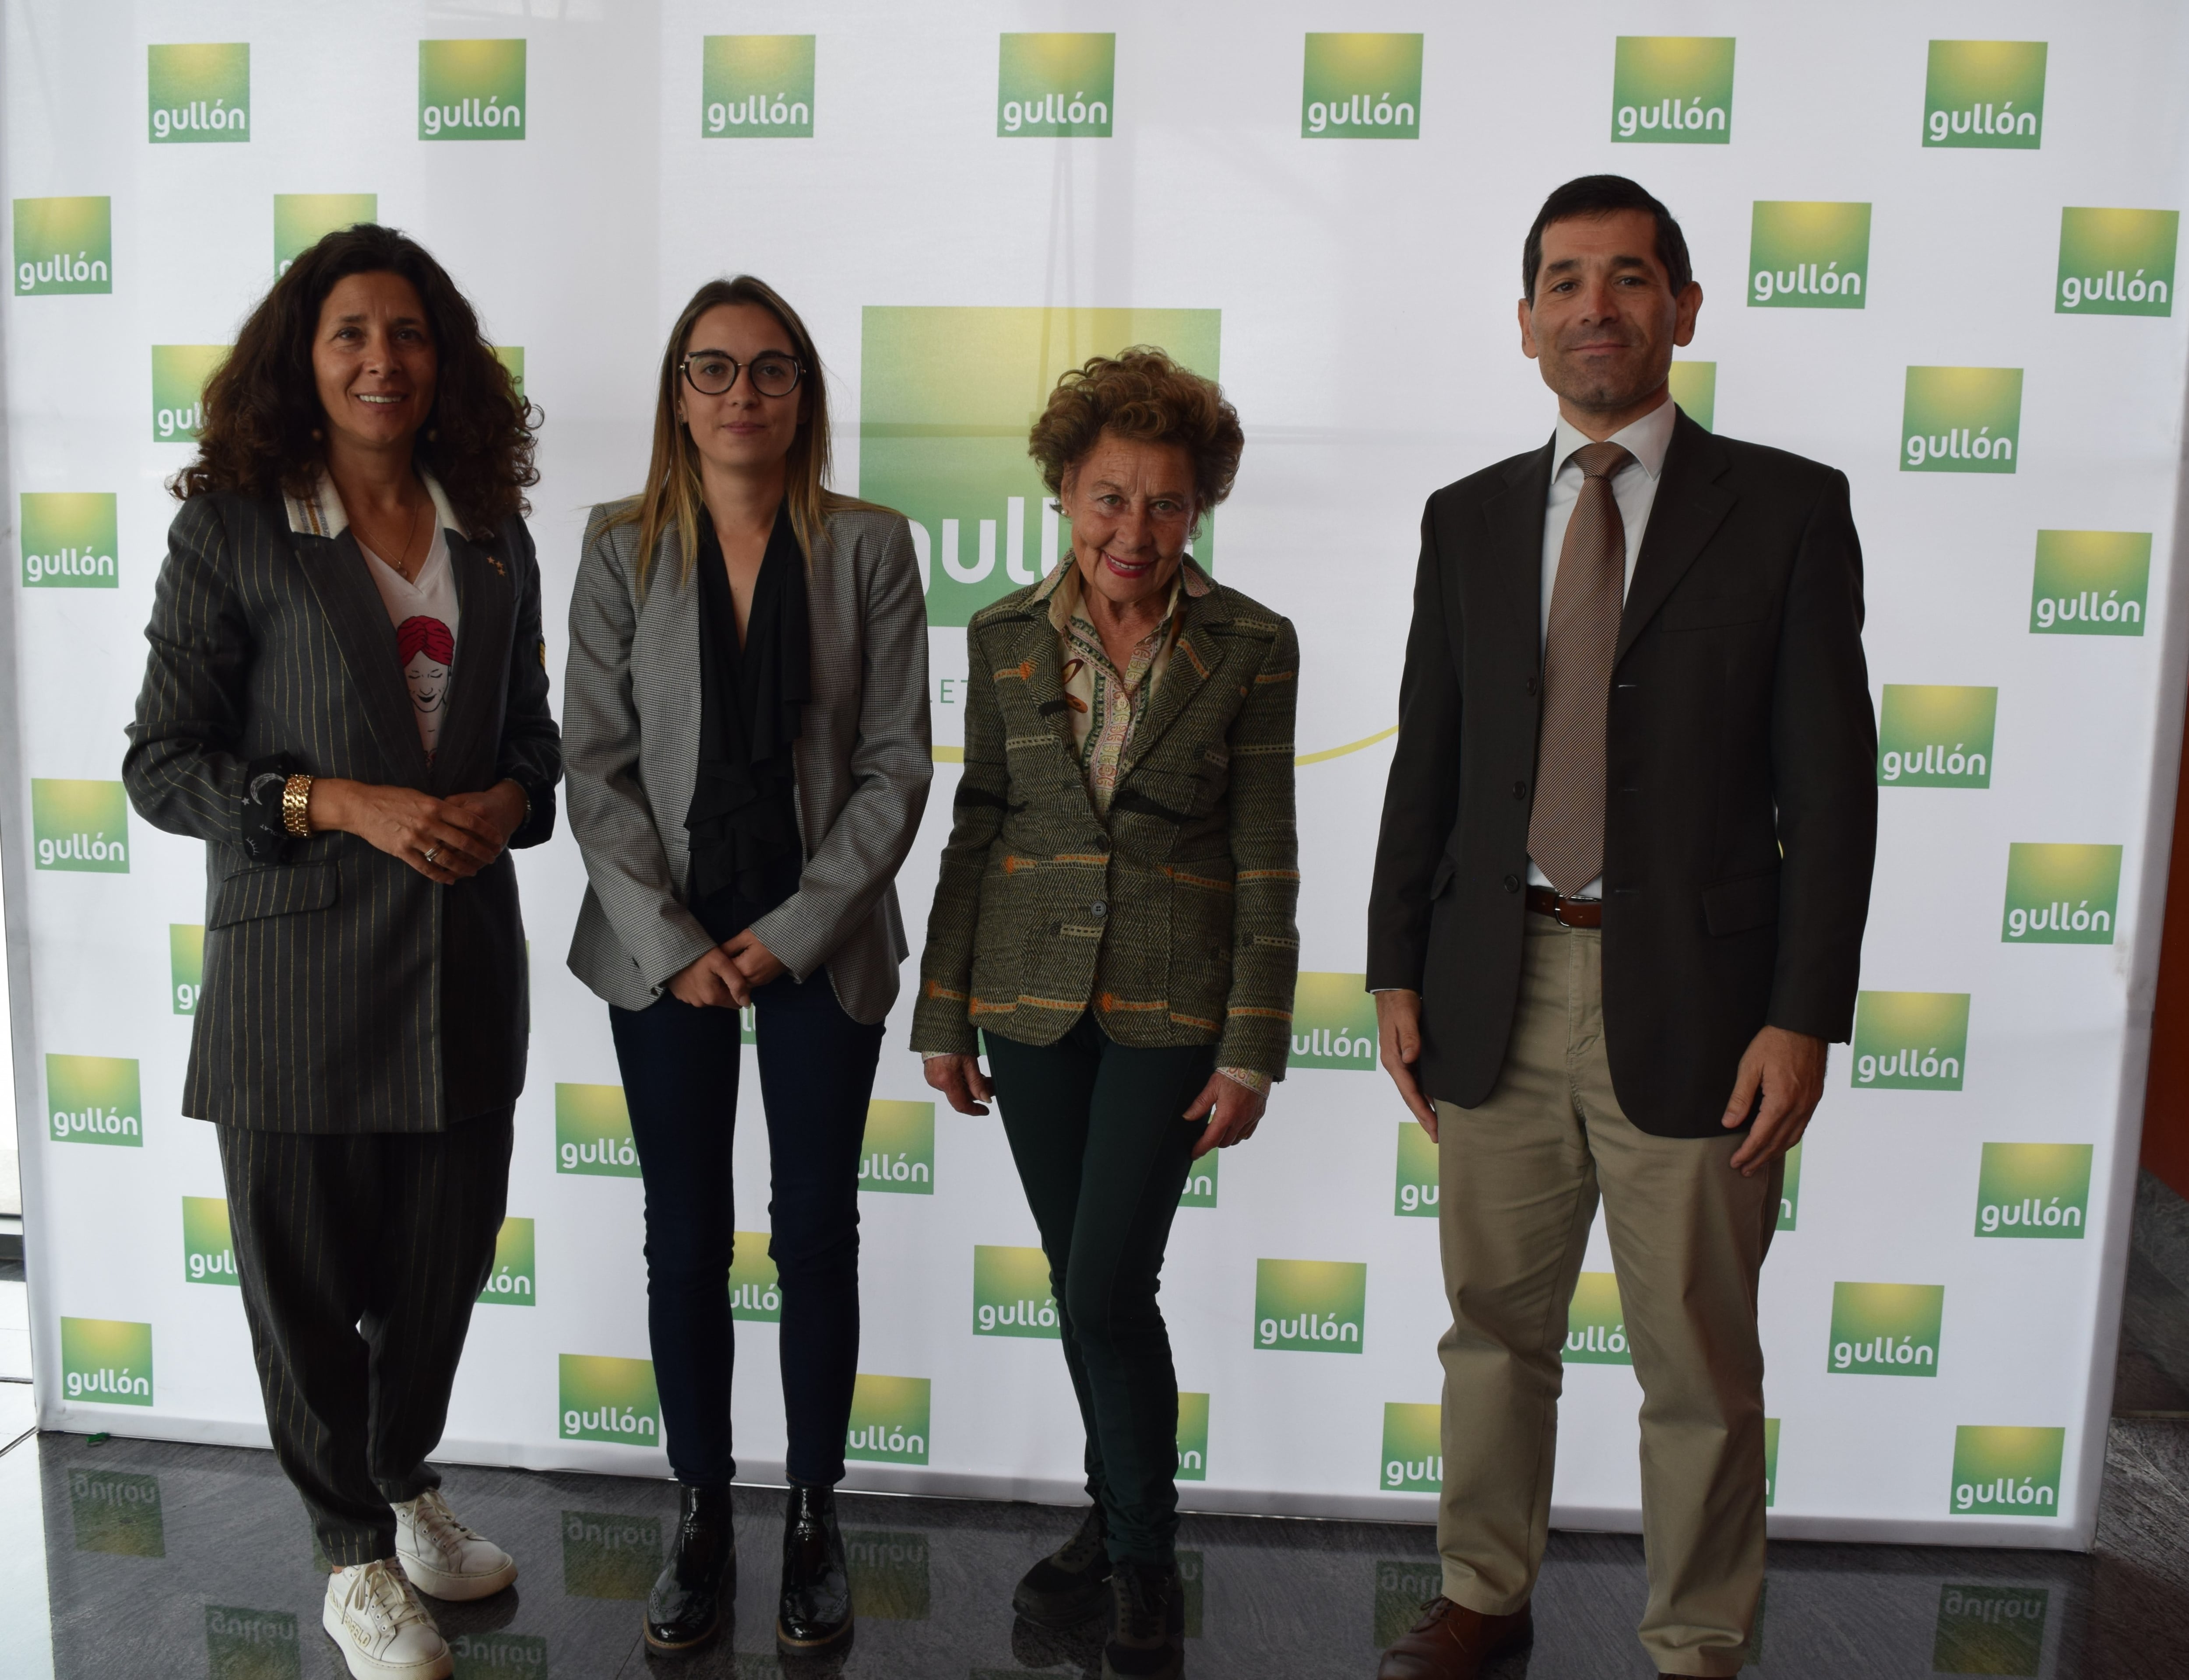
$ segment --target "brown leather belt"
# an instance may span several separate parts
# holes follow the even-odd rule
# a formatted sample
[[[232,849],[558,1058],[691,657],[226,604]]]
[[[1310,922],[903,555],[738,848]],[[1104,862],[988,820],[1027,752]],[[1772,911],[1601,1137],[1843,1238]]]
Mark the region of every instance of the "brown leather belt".
[[[1602,901],[1564,897],[1547,888],[1530,885],[1526,891],[1526,905],[1530,911],[1549,916],[1569,928],[1601,929],[1603,909]]]

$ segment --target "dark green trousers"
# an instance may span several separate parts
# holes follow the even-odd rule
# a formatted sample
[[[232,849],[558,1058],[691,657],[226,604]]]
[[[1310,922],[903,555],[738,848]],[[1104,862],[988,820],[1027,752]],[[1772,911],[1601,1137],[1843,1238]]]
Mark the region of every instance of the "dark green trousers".
[[[1156,1298],[1168,1236],[1202,1125],[1182,1117],[1213,1070],[1214,1046],[1137,1049],[1112,1042],[1090,1016],[1083,1016],[1056,1044],[1036,1048],[987,1032],[986,1044],[1004,1129],[1049,1261],[1064,1353],[1085,1427],[1088,1491],[1106,1509],[1110,1556],[1162,1564],[1173,1561],[1176,1519],[1177,1385],[1167,1329]]]

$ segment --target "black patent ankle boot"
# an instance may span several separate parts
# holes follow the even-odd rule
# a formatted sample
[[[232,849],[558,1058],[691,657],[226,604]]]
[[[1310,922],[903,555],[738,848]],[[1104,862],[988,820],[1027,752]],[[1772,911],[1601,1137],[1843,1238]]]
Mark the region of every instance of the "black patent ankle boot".
[[[685,1650],[715,1637],[735,1595],[735,1542],[729,1487],[680,1486],[680,1519],[671,1555],[648,1596],[644,1631],[647,1645],[659,1650]]]
[[[783,1572],[777,1632],[778,1648],[790,1653],[810,1653],[845,1641],[852,1631],[852,1609],[845,1546],[837,1521],[832,1487],[790,1485],[784,1536]]]

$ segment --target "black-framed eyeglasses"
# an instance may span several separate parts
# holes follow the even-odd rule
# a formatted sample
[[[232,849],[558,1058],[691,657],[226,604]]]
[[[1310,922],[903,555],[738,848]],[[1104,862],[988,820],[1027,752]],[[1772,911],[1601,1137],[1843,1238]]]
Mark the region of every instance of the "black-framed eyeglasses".
[[[724,353],[704,350],[687,354],[679,363],[683,376],[695,392],[710,395],[725,394],[733,387],[742,371],[749,376],[753,388],[761,395],[778,398],[788,395],[799,385],[805,370],[796,359],[781,353],[765,353],[744,365]]]

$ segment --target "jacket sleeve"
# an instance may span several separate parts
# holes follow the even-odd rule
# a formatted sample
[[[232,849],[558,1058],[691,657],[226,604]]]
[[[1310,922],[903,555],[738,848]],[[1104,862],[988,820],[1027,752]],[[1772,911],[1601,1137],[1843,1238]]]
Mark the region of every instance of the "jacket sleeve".
[[[655,992],[716,942],[681,901],[640,773],[640,724],[631,685],[631,652],[637,620],[636,597],[602,512],[597,509],[579,568],[570,604],[563,745],[569,827],[580,849],[590,882],[619,941],[636,963],[644,982]]]
[[[561,735],[549,706],[540,572],[532,539],[520,520],[510,523],[521,541],[515,546],[519,589],[511,653],[509,680],[497,766],[497,778],[517,781],[525,792],[529,807],[527,817],[507,841],[512,850],[539,845],[552,835],[556,814],[556,786],[562,776]]]
[[[1861,637],[1864,618],[1862,561],[1845,475],[1834,471],[1800,538],[1783,616],[1772,726],[1772,768],[1781,850],[1777,955],[1768,1021],[1773,1025],[1837,1043],[1851,1038],[1876,841],[1876,733]]]
[[[917,1052],[976,1054],[979,1042],[970,1020],[971,977],[982,880],[1008,807],[1010,778],[1000,704],[976,623],[967,629],[969,682],[965,712],[963,768],[954,799],[953,831],[941,857],[936,894],[929,920],[912,1028],[911,1048]]]
[[[1215,1061],[1219,1067],[1240,1067],[1277,1079],[1283,1078],[1290,1045],[1299,946],[1296,914],[1299,881],[1295,789],[1295,723],[1298,688],[1299,651],[1296,631],[1288,620],[1281,620],[1250,693],[1234,720],[1229,741],[1230,842],[1235,872],[1232,981]]]
[[[1399,732],[1387,784],[1368,907],[1367,988],[1421,990],[1426,962],[1434,875],[1451,840],[1457,813],[1461,766],[1462,685],[1451,651],[1441,557],[1437,549],[1433,506],[1424,512],[1412,614],[1400,689]]]
[[[893,519],[863,595],[863,619],[864,653],[857,733],[849,764],[851,791],[823,840],[804,863],[796,893],[752,925],[754,936],[801,981],[817,970],[871,914],[894,880],[917,835],[933,776],[928,682],[926,614],[908,523]]]

